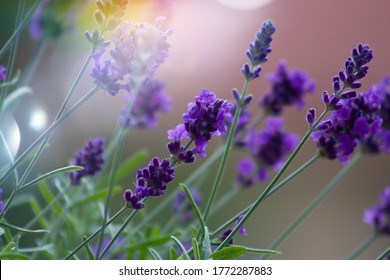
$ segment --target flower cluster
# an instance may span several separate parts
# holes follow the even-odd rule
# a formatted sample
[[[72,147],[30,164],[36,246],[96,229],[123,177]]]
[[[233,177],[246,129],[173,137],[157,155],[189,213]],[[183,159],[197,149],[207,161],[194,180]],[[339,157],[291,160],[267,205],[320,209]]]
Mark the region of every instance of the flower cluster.
[[[246,142],[246,147],[249,151],[252,157],[253,158],[245,157],[237,163],[237,171],[238,173],[237,180],[240,185],[248,187],[259,181],[264,181],[268,180],[268,169],[271,168],[278,171],[283,165],[285,156],[294,150],[298,142],[298,135],[287,132],[283,128],[283,122],[280,118],[267,118],[266,127],[261,131],[251,130],[248,134]]]
[[[301,109],[304,105],[304,98],[306,93],[313,93],[315,88],[315,84],[308,76],[308,75],[298,70],[287,71],[287,65],[285,61],[281,61],[278,66],[277,71],[269,76],[268,78],[271,84],[271,88],[260,100],[260,106],[268,115],[279,115],[282,113],[283,107],[296,104]]]
[[[313,132],[312,136],[316,143],[321,155],[329,159],[338,159],[342,162],[347,162],[350,156],[354,151],[356,147],[360,147],[363,152],[372,154],[376,154],[382,152],[390,152],[389,108],[388,104],[390,97],[389,84],[389,80],[385,79],[383,82],[376,86],[371,87],[367,93],[359,93],[355,98],[340,101],[342,108],[331,115],[332,126],[326,130]]]
[[[128,206],[134,209],[140,209],[144,207],[142,201],[145,197],[154,196],[160,196],[164,194],[168,183],[174,179],[175,172],[173,168],[171,167],[169,159],[164,159],[161,161],[156,157],[149,162],[147,167],[138,170],[136,178],[136,188],[134,193],[129,189],[125,191],[124,198]]]
[[[172,212],[175,214],[179,214],[180,218],[183,223],[187,223],[192,221],[194,217],[194,213],[191,204],[190,204],[186,195],[184,191],[181,191],[176,195],[175,200],[172,206]],[[189,188],[189,190],[194,201],[197,206],[201,206],[202,198],[199,192],[194,188]]]
[[[186,162],[193,162],[193,155],[196,154],[203,158],[206,156],[206,148],[209,140],[214,136],[218,136],[227,131],[225,120],[231,117],[231,112],[232,104],[223,99],[217,99],[215,93],[206,90],[202,90],[199,96],[195,96],[195,102],[188,103],[188,111],[182,115],[184,123],[179,125],[174,129],[168,131],[168,139],[173,140],[167,146],[170,153],[176,160]],[[195,143],[195,148],[192,150],[188,150],[181,144],[181,140],[186,138]]]
[[[120,89],[124,89],[133,94],[137,94],[134,90],[140,88],[146,80],[150,79],[161,64],[165,61],[168,56],[168,49],[170,46],[166,40],[171,31],[162,31],[160,28],[165,18],[158,18],[154,24],[146,23],[139,23],[135,24],[125,21],[119,26],[111,37],[110,41],[114,44],[109,53],[109,59],[102,60],[106,52],[107,44],[101,45],[95,52],[93,56],[95,64],[91,74],[97,84],[111,95],[116,95]]]
[[[78,171],[73,171],[68,173],[69,181],[74,185],[80,185],[81,181],[81,178],[87,175],[93,175],[100,171],[104,162],[103,155],[105,143],[105,139],[101,137],[96,137],[98,138],[87,140],[82,148],[75,153],[75,157],[72,163],[74,165],[83,167],[85,169]]]
[[[134,104],[130,106],[131,98],[131,94],[126,94],[126,106],[121,112],[119,119],[119,123],[122,127],[135,128],[154,128],[156,125],[158,120],[157,115],[158,112],[169,112],[171,100],[165,93],[164,88],[164,84],[160,81],[156,79],[146,81],[135,97]],[[128,107],[132,107],[129,113],[128,111]]]
[[[247,63],[243,65],[242,72],[244,76],[247,80],[252,80],[259,77],[261,70],[260,64],[265,63],[268,59],[267,55],[271,52],[270,44],[272,41],[272,36],[276,29],[272,21],[268,20],[268,21],[264,22],[259,32],[257,32],[254,42],[250,43],[248,51],[247,50],[246,55],[250,62],[251,66]]]
[[[388,186],[380,196],[379,203],[375,206],[366,210],[364,214],[364,222],[371,225],[375,227],[376,232],[379,234],[383,234],[390,235],[390,186]]]

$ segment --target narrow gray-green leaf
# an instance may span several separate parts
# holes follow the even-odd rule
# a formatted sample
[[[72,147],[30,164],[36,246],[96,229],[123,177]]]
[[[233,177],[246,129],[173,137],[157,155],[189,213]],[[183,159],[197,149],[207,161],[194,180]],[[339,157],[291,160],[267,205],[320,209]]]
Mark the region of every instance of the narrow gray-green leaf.
[[[85,247],[87,254],[89,260],[95,260],[95,256],[90,247],[88,243],[87,243]],[[87,236],[84,236],[82,240],[83,242],[87,240]]]
[[[171,236],[171,238],[177,245],[181,250],[182,252],[182,256],[181,254],[182,259],[186,260],[190,260],[191,259],[186,250],[184,246],[175,236]]]
[[[204,235],[202,245],[202,259],[207,259],[210,255],[212,253],[211,249],[211,245],[208,228],[207,225],[204,229]]]
[[[9,242],[11,243],[8,243],[0,253],[0,254],[4,254],[10,251],[15,247],[15,243],[13,242]]]
[[[27,188],[40,182],[40,181],[47,180],[51,178],[55,177],[61,174],[66,173],[73,171],[78,171],[83,170],[83,167],[79,166],[67,166],[65,167],[59,168],[55,170],[49,172],[27,183],[21,187],[18,191],[19,192]]]
[[[18,70],[12,79],[12,80],[2,83],[0,83],[0,89],[3,88],[11,86],[17,83],[19,79],[20,75],[20,70]]]
[[[200,260],[200,252],[198,243],[195,237],[194,239],[193,237],[192,241],[193,249],[194,259],[196,260]]]
[[[247,248],[243,246],[237,246],[233,245],[233,246],[226,247],[220,250],[213,253],[209,256],[209,259],[218,260],[228,260],[237,258],[241,256],[246,252],[247,252]]]
[[[151,254],[155,261],[156,260],[162,260],[162,257],[156,252],[158,251],[156,251],[152,248],[148,248],[149,253]]]
[[[197,205],[196,204],[188,188],[185,184],[180,183],[179,186],[182,188],[186,195],[200,223],[202,229],[203,229],[207,226],[206,225]]]
[[[38,252],[47,251],[53,247],[53,245],[51,244],[46,244],[41,246],[35,247],[19,248],[18,247],[18,252],[23,253],[31,253]]]
[[[25,233],[46,233],[49,231],[43,229],[33,230],[27,229],[12,225],[6,223],[0,222],[0,226],[3,227],[14,230]]]
[[[174,249],[176,248],[170,247],[169,250],[170,256],[170,260],[176,260],[180,257],[179,256],[176,250]]]
[[[18,100],[19,100],[23,97],[28,94],[31,94],[32,92],[31,88],[29,87],[23,86],[25,87],[21,87],[10,93],[4,101],[3,106],[4,106],[3,109],[5,110],[12,111],[13,109],[16,105]]]
[[[263,249],[251,248],[246,247],[247,251],[247,252],[254,253],[264,254],[268,254],[272,255],[281,254],[282,252],[274,250],[267,249]]]

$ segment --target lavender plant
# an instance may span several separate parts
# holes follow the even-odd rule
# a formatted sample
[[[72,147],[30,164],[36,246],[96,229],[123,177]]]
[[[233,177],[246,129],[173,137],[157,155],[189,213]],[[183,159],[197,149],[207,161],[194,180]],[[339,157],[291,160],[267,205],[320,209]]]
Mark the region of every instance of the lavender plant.
[[[132,141],[133,135],[158,127],[160,114],[169,112],[174,101],[164,80],[156,77],[160,66],[169,59],[171,29],[164,28],[164,17],[159,17],[153,23],[128,21],[126,15],[129,4],[127,0],[97,0],[93,17],[97,28],[84,33],[90,50],[51,125],[23,151],[13,155],[6,137],[7,128],[1,123],[14,112],[14,104],[35,90],[30,86],[40,54],[44,54],[43,42],[59,38],[76,24],[69,16],[75,4],[71,1],[63,5],[45,0],[36,2],[26,11],[25,0],[20,3],[14,33],[0,50],[0,59],[8,50],[8,62],[0,64],[0,131],[2,150],[6,151],[7,163],[0,166],[0,259],[225,259],[246,258],[249,254],[265,259],[272,255],[283,255],[277,248],[303,220],[333,191],[352,168],[367,156],[390,152],[390,90],[388,77],[365,92],[360,90],[374,53],[367,44],[358,44],[339,72],[331,79],[332,91],[322,93],[323,113],[317,114],[316,108],[309,108],[305,114],[301,110],[307,103],[306,96],[315,92],[314,80],[298,68],[288,71],[285,59],[279,62],[275,73],[268,75],[269,89],[260,96],[249,94],[250,84],[260,82],[265,63],[270,59],[276,26],[271,20],[264,21],[246,53],[247,61],[240,70],[245,82],[241,91],[233,87],[231,100],[225,100],[220,92],[204,89],[187,100],[188,105],[177,125],[168,130],[166,140],[155,142],[165,148],[164,155],[150,155],[147,148],[127,155],[126,143]],[[252,231],[245,226],[248,219],[253,218],[265,200],[289,185],[291,181],[321,159],[339,161],[344,165],[311,203],[271,245],[259,243],[255,249],[245,244]],[[104,99],[122,98],[122,108],[113,124],[112,135],[90,137],[78,151],[68,153],[68,165],[36,171],[37,165],[57,129],[98,92],[104,92]],[[374,234],[348,257],[355,258],[379,236],[386,236],[389,232],[389,188],[385,189],[378,205],[365,211],[364,221],[374,227]],[[38,41],[37,47],[25,69],[14,71],[18,40],[27,25],[32,37]],[[257,198],[234,216],[224,212],[215,225],[210,218],[226,205],[235,205],[239,194],[244,194],[249,187],[257,192]],[[298,106],[297,116],[309,126],[303,138],[284,126],[284,108]],[[285,174],[310,138],[316,145],[312,158],[290,173]],[[22,203],[31,208],[33,215],[23,226],[10,215]],[[82,79],[90,81],[90,89],[71,105]],[[236,178],[230,186],[225,179],[227,166],[236,168]],[[33,244],[27,246],[22,242],[25,235],[33,236]],[[230,156],[232,150],[243,155],[236,163]],[[258,99],[258,114],[253,113],[253,98]],[[389,253],[387,248],[377,259],[384,259]],[[228,184],[228,190],[221,194],[221,187]],[[191,175],[183,179],[186,169]],[[257,188],[262,184],[266,185],[263,191]],[[213,151],[213,143],[219,145]]]

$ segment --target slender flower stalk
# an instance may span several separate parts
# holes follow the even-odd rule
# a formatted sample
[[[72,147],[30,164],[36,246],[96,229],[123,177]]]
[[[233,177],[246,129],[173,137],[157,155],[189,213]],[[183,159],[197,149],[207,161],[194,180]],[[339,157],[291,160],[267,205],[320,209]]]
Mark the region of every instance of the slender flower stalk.
[[[348,174],[356,165],[362,158],[362,154],[358,153],[348,164],[343,167],[340,171],[326,186],[321,192],[307,207],[288,227],[269,247],[270,249],[274,249],[278,247],[291,233],[305,218],[325,200],[338,185]],[[269,257],[266,255],[262,258],[265,259]]]
[[[377,239],[378,235],[379,234],[373,233],[348,256],[345,258],[348,260],[352,260],[359,256],[362,252],[363,252]]]
[[[362,84],[356,80],[363,78],[367,73],[369,67],[365,65],[372,60],[372,50],[366,45],[359,44],[358,48],[354,48],[352,51],[352,58],[348,58],[345,64],[345,69],[339,72],[340,80],[343,81],[343,86],[337,86],[335,91],[334,98],[338,98],[348,87],[355,88],[359,88]],[[225,247],[231,238],[236,234],[239,229],[245,222],[249,218],[271,190],[290,165],[311,135],[317,128],[317,127],[322,125],[321,121],[330,110],[335,110],[328,104],[326,104],[324,111],[309,129],[283,166],[279,171],[256,201],[255,201],[250,209],[222,243],[217,247],[217,251]],[[338,80],[334,78],[334,83],[338,83]],[[338,101],[334,102],[338,104]]]
[[[377,260],[384,260],[385,258],[390,259],[390,247],[389,247],[377,257]]]

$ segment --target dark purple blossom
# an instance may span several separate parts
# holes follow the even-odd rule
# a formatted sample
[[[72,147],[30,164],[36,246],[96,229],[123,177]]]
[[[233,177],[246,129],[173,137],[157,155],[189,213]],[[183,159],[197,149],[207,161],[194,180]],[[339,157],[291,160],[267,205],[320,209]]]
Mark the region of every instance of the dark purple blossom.
[[[126,107],[130,104],[131,94],[128,94],[125,96],[127,105],[121,112],[119,119],[119,124],[124,127],[135,128],[155,128],[157,124],[158,120],[157,116],[158,112],[168,112],[170,109],[171,100],[165,93],[164,88],[164,84],[160,81],[155,79],[153,80],[146,80],[142,87],[138,92],[135,97],[134,103],[132,105],[129,113]]]
[[[5,212],[4,205],[2,199],[3,194],[3,190],[4,189],[0,188],[0,214],[1,214]]]
[[[156,157],[149,162],[148,166],[144,168],[137,171],[136,182],[136,188],[134,193],[129,189],[124,192],[124,199],[128,207],[135,209],[140,209],[144,207],[142,200],[143,198],[151,196],[160,196],[164,194],[167,188],[167,184],[173,180],[175,175],[175,170],[171,167],[169,159],[164,159],[161,161]]]
[[[262,24],[260,31],[256,33],[255,40],[251,43],[250,43],[248,51],[247,50],[246,55],[252,65],[250,67],[249,64],[244,64],[242,71],[243,74],[247,80],[252,80],[258,77],[260,73],[261,69],[260,64],[265,63],[268,59],[268,55],[271,51],[270,44],[272,40],[272,36],[276,29],[272,21],[268,20]]]
[[[311,126],[314,122],[316,119],[316,110],[314,108],[310,108],[307,113],[306,115],[306,119],[307,123]]]
[[[247,232],[245,226],[242,225],[239,229],[239,233],[245,236],[247,235]],[[236,225],[243,219],[244,215],[240,215],[237,219],[235,225]]]
[[[188,103],[188,111],[182,115],[184,123],[179,125],[174,129],[168,131],[168,139],[179,142],[183,139],[189,138],[191,142],[195,142],[195,147],[191,153],[194,154],[199,154],[203,159],[206,155],[206,148],[209,140],[214,136],[218,136],[227,131],[226,120],[231,117],[231,112],[232,104],[225,100],[217,99],[215,93],[206,90],[202,90],[199,96],[195,96],[195,102]],[[177,152],[181,150],[177,144],[168,143],[168,151],[177,158]],[[183,151],[187,151],[187,148],[181,145]]]
[[[390,235],[390,186],[388,186],[380,196],[378,204],[371,208],[366,209],[364,215],[364,222],[373,226],[378,234]]]
[[[194,217],[194,213],[191,204],[190,204],[186,195],[184,191],[181,191],[176,195],[175,200],[172,206],[172,212],[175,214],[179,214],[180,218],[183,223],[187,223],[192,221]],[[202,199],[200,193],[194,188],[189,188],[191,195],[194,200],[195,204],[199,207],[201,205]]]
[[[232,229],[228,229],[222,233],[220,237],[220,241],[223,242],[229,235],[232,231]],[[246,236],[247,234],[246,230],[244,226],[241,226],[238,232],[243,235]],[[240,215],[236,221],[235,224],[236,225],[241,221],[244,216],[245,215]],[[231,238],[228,243],[228,244],[233,245],[234,243],[234,238]]]
[[[0,82],[5,81],[6,79],[6,67],[2,65],[0,65]]]
[[[103,137],[96,137],[98,138],[87,140],[82,148],[75,153],[75,157],[72,163],[74,165],[83,167],[85,169],[78,171],[73,171],[68,173],[69,179],[73,185],[80,185],[81,178],[87,175],[93,175],[100,171],[102,166],[104,163],[103,155],[104,149],[105,141]]]
[[[237,174],[237,181],[240,186],[245,187],[249,187],[253,185],[258,181],[256,176],[257,168],[256,164],[254,163],[252,159],[248,157],[244,157],[238,162],[236,166]]]
[[[276,72],[268,77],[271,84],[271,89],[260,99],[260,107],[264,109],[267,114],[274,115],[279,115],[282,113],[284,106],[296,105],[301,109],[305,104],[304,100],[305,94],[314,92],[315,86],[314,82],[309,78],[307,74],[295,69],[288,72],[287,69],[287,65],[285,61],[280,61]]]
[[[384,121],[387,117],[389,113],[385,110],[390,94],[386,85],[386,78],[380,85],[371,87],[367,93],[360,93],[354,98],[340,101],[343,109],[333,112],[329,119],[332,121],[332,126],[325,130],[313,132],[312,137],[315,141],[321,155],[329,159],[338,159],[342,162],[347,162],[350,156],[354,151],[356,147],[360,147],[362,151],[372,154],[376,154],[382,152],[390,152],[390,132],[387,127],[389,123]]]
[[[298,135],[288,132],[283,129],[283,120],[274,117],[267,119],[266,126],[264,129],[259,131],[251,130],[248,134],[246,142],[246,146],[256,164],[256,170],[251,180],[250,175],[252,167],[246,159],[244,163],[240,163],[238,171],[239,172],[238,181],[245,182],[245,180],[251,182],[264,181],[268,179],[268,169],[271,168],[275,170],[279,170],[283,166],[285,157],[294,150],[298,142]]]

